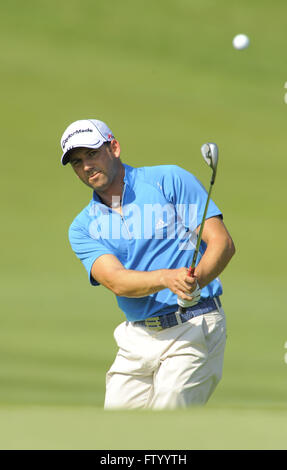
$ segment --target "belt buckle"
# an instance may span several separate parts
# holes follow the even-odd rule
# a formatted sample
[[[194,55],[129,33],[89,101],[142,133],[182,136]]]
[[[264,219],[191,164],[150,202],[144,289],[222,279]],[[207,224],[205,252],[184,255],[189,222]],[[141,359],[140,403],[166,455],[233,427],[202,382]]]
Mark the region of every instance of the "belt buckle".
[[[145,327],[150,328],[150,329],[159,331],[163,329],[162,325],[161,327],[160,318],[158,317],[151,317],[144,320]]]

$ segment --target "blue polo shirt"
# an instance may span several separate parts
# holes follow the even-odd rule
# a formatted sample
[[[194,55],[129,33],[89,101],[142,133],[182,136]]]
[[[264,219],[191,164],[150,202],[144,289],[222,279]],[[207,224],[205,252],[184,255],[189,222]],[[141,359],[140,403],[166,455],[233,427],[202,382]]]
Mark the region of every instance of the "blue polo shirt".
[[[201,223],[207,197],[207,191],[194,175],[175,165],[165,165],[137,168],[124,164],[125,170],[122,204],[122,215],[102,203],[96,192],[93,193],[93,199],[74,220],[69,229],[69,239],[73,250],[86,268],[92,285],[99,285],[91,276],[91,269],[96,259],[105,254],[111,254],[117,257],[126,269],[142,271],[151,271],[161,269],[173,269],[190,266],[196,243],[196,229]],[[167,288],[156,293],[140,298],[117,297],[118,305],[130,322],[175,311],[177,307],[177,296]],[[201,299],[211,298],[222,294],[221,281],[217,278],[201,290]],[[207,213],[207,218],[223,215],[211,199]],[[206,249],[206,244],[202,241],[200,247],[197,265]]]

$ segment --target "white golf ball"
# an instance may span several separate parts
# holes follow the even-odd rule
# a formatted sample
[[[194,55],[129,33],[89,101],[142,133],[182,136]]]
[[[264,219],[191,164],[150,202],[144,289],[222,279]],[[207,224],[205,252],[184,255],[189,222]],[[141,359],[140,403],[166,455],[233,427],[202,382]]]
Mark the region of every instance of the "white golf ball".
[[[233,47],[240,50],[247,48],[249,46],[250,42],[249,37],[244,34],[239,34],[235,36],[232,43],[233,43]]]

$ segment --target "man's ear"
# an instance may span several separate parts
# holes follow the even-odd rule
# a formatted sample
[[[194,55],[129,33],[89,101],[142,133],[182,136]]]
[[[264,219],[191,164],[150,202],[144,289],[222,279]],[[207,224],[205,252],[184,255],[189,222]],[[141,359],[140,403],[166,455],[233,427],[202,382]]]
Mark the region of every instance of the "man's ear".
[[[111,148],[113,155],[117,158],[119,158],[121,153],[120,142],[115,139],[114,138],[111,142]]]

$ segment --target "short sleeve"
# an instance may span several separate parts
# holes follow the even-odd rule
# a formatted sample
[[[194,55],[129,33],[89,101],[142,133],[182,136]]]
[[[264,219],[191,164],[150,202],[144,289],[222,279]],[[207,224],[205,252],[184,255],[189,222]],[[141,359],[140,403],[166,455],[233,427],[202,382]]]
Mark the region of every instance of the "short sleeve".
[[[89,276],[90,283],[95,286],[100,284],[92,278],[91,274],[91,270],[94,263],[101,255],[108,254],[114,254],[111,249],[104,245],[101,241],[101,239],[94,239],[89,235],[88,231],[75,220],[71,225],[69,229],[69,240],[72,248],[76,255],[80,260],[83,264]]]
[[[169,171],[165,172],[162,179],[162,186],[165,196],[172,204],[179,205],[184,205],[191,204],[196,206],[196,226],[200,226],[202,219],[207,199],[208,194],[202,183],[192,174],[176,165],[169,166]],[[221,216],[223,218],[222,213],[212,199],[210,199],[208,208],[206,218],[217,216]]]

